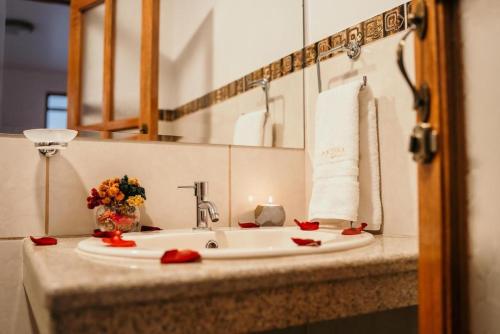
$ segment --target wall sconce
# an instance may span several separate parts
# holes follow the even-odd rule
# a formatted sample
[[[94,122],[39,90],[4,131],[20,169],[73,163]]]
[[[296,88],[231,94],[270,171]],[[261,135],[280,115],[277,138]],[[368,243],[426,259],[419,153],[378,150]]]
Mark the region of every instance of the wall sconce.
[[[32,129],[23,131],[26,138],[33,142],[35,146],[42,155],[46,157],[50,157],[55,155],[60,149],[65,149],[68,145],[68,143],[74,139],[78,133],[78,131],[66,129]]]

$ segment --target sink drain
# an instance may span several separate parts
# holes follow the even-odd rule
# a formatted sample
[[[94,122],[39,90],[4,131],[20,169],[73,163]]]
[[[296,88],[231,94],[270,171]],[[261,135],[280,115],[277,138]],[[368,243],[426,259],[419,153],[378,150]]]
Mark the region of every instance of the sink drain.
[[[217,242],[214,240],[210,240],[206,243],[205,248],[217,248],[219,247]]]

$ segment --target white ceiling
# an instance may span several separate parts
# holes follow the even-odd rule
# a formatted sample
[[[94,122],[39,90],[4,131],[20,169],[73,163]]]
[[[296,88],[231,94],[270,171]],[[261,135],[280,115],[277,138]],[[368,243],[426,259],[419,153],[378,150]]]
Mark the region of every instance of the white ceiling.
[[[7,18],[27,20],[35,26],[35,30],[31,33],[24,33],[15,35],[6,33],[5,37],[4,66],[7,67],[26,68],[46,70],[66,71],[67,67],[68,41],[69,19],[69,6],[22,0],[7,0]]]

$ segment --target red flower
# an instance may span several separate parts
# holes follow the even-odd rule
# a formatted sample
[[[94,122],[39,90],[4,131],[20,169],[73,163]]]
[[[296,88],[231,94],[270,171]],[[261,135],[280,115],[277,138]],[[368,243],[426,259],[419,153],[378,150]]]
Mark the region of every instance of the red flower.
[[[294,219],[294,221],[300,228],[302,230],[310,231],[319,229],[319,222],[315,221],[311,222],[312,221],[306,221],[302,222],[298,221],[300,220]]]
[[[256,222],[240,222],[238,223],[240,227],[245,229],[246,228],[259,228],[260,226],[261,225],[254,223]]]
[[[342,235],[356,235],[361,233],[367,225],[366,223],[362,223],[360,227],[353,228],[349,228],[345,229],[342,231]]]
[[[87,207],[90,209],[92,209],[102,204],[102,201],[97,190],[98,189],[92,188],[91,191],[91,195],[87,197]]]
[[[201,259],[201,255],[196,251],[187,249],[185,250],[181,250],[173,249],[171,250],[167,250],[163,255],[160,260],[162,264],[177,263],[182,263],[193,262],[197,261]]]
[[[37,238],[30,236],[30,238],[34,244],[35,243],[38,246],[57,245],[57,239],[52,237],[45,237]]]
[[[305,239],[295,238],[291,238],[293,242],[297,244],[299,246],[320,246],[321,244],[321,240]]]

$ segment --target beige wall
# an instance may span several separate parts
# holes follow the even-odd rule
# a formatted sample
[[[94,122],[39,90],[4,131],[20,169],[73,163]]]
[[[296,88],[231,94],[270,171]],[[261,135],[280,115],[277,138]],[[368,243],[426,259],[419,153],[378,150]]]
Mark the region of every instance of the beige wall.
[[[463,38],[465,111],[466,119],[466,133],[468,160],[469,226],[471,330],[475,334],[492,334],[500,332],[500,291],[499,287],[500,277],[500,244],[497,239],[500,233],[498,202],[500,198],[500,155],[498,150],[500,115],[498,100],[498,81],[500,69],[499,47],[495,41],[500,32],[500,3],[495,0],[478,0],[474,1],[462,1],[461,13]]]
[[[0,262],[4,264],[4,269],[0,273],[0,327],[10,334],[30,333],[31,329],[22,282],[21,238],[31,235],[43,235],[46,220],[51,236],[72,236],[91,233],[94,226],[94,212],[86,208],[86,197],[90,188],[96,186],[104,179],[125,174],[139,178],[146,189],[147,199],[142,215],[142,222],[167,229],[176,228],[192,228],[195,224],[195,199],[191,190],[177,189],[177,185],[188,185],[201,180],[209,182],[209,198],[217,205],[222,219],[215,226],[233,226],[259,203],[263,203],[272,195],[275,201],[282,204],[287,212],[287,224],[291,224],[294,218],[305,219],[305,195],[303,178],[296,175],[304,175],[304,151],[296,150],[234,147],[215,145],[211,146],[182,144],[79,140],[70,143],[69,148],[47,161],[37,153],[31,142],[19,136],[0,137],[0,173],[3,177],[0,186],[0,191],[3,195],[0,207]]]
[[[353,80],[361,80],[363,74],[367,76],[369,87],[377,101],[379,132],[379,145],[381,165],[381,186],[384,223],[384,233],[415,236],[418,232],[416,167],[407,151],[408,138],[415,121],[415,114],[412,109],[412,99],[409,88],[404,81],[396,65],[396,47],[403,34],[399,33],[363,46],[360,58],[352,62],[344,53],[321,63],[321,70],[323,89],[332,88]],[[307,0],[305,21],[306,25],[306,40],[310,43],[335,33],[372,16],[380,13],[404,2],[400,1],[372,2],[360,1],[345,2],[336,10],[332,10],[332,5],[339,2],[312,0]],[[312,182],[312,159],[314,147],[314,121],[315,107],[318,90],[316,68],[312,66],[305,70],[306,158],[306,197],[308,202],[310,197]],[[411,38],[407,44],[405,59],[409,73],[414,73],[413,41]],[[343,22],[344,26],[339,26],[336,22]]]

